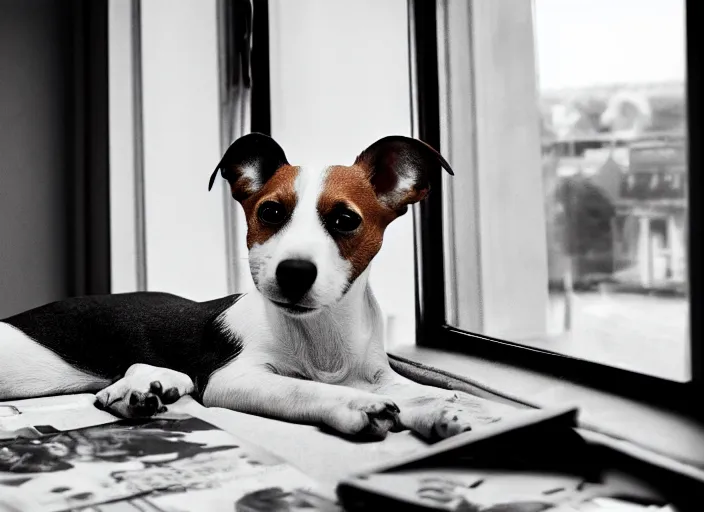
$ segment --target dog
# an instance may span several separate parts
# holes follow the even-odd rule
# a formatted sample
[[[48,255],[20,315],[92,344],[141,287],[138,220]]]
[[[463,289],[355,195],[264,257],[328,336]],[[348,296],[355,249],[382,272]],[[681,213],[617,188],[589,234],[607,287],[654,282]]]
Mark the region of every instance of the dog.
[[[245,212],[250,265],[255,291],[200,303],[166,293],[141,292],[72,298],[48,304],[2,320],[0,329],[0,400],[95,391],[97,405],[125,418],[147,418],[165,411],[166,407],[189,393],[206,406],[215,406],[294,422],[315,424],[345,435],[383,439],[389,431],[408,429],[427,439],[447,438],[479,424],[496,421],[479,398],[417,383],[392,371],[383,346],[382,314],[369,285],[370,264],[381,247],[385,228],[430,192],[430,173],[453,170],[435,148],[412,138],[388,135],[362,151],[351,166],[334,165],[323,169],[290,165],[281,146],[267,135],[252,133],[233,141],[210,177],[209,191],[220,173]]]

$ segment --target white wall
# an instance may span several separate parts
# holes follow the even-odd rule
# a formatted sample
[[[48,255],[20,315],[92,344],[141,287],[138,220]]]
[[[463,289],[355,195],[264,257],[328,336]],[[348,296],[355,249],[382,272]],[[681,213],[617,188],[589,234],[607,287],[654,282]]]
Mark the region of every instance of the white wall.
[[[314,165],[351,164],[358,153],[377,139],[390,134],[410,135],[411,128],[407,10],[406,0],[270,0],[270,32],[272,136],[281,144],[291,164],[304,163]],[[388,347],[399,343],[412,344],[415,338],[412,215],[408,213],[389,226],[381,252],[374,261],[371,283],[385,313],[394,316]]]
[[[172,292],[197,300],[207,300],[227,294],[227,277],[223,201],[223,196],[216,188],[208,194],[207,187],[209,177],[220,157],[220,137],[216,0],[149,0],[142,2],[142,44],[143,108],[147,283],[147,289]]]

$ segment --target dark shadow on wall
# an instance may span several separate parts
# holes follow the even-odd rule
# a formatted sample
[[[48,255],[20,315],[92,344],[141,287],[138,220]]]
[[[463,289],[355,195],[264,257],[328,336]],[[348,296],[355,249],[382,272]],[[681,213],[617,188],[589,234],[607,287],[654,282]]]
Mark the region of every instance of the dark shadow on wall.
[[[109,208],[107,130],[107,2],[34,0],[30,2],[0,0],[0,318],[67,296],[109,292]]]

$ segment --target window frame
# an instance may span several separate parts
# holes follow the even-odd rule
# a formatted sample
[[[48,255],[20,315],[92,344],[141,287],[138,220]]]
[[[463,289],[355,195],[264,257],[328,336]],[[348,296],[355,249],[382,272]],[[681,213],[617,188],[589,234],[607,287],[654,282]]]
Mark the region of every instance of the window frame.
[[[448,323],[446,269],[448,262],[444,254],[444,243],[451,228],[443,217],[443,198],[449,191],[440,174],[431,178],[432,193],[425,202],[414,207],[417,320],[417,346],[467,354],[518,366],[582,384],[700,418],[704,417],[704,413],[698,403],[704,388],[704,364],[701,338],[704,332],[702,299],[704,295],[704,269],[688,264],[690,307],[691,381],[681,383],[655,377],[501,339],[461,330]],[[441,103],[444,99],[440,92],[439,52],[438,21],[442,21],[438,13],[442,0],[409,0],[409,29],[414,136],[444,152],[441,130]],[[699,74],[700,58],[695,51],[700,19],[693,0],[686,0],[686,30],[688,154],[689,169],[698,168],[702,159],[701,100],[696,93],[703,85]],[[697,222],[702,218],[701,207],[691,200],[688,206],[688,261],[701,261],[702,252],[696,242],[701,228]],[[702,190],[697,173],[688,172],[688,191]]]
[[[221,154],[225,152],[233,141],[246,133],[255,132],[271,135],[269,48],[269,0],[217,0],[219,66]],[[229,185],[225,180],[218,185],[224,202],[225,232],[229,293],[242,293],[247,291],[251,282],[246,246],[246,220],[242,211],[232,199]]]

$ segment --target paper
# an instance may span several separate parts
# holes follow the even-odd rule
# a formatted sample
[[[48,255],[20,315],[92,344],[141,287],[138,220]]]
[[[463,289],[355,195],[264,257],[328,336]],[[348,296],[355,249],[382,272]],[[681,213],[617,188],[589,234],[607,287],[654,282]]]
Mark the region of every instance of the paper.
[[[552,509],[556,512],[601,511],[627,512],[647,509],[638,503],[646,502],[656,510],[666,505],[666,501],[649,485],[627,474],[596,465],[584,440],[574,432],[576,409],[564,409],[535,411],[441,441],[417,453],[400,457],[392,462],[377,466],[341,482],[337,489],[341,502],[350,510],[365,510],[394,503],[401,507],[454,512],[539,512]]]
[[[0,440],[18,437],[28,437],[33,438],[50,431],[64,431],[112,423],[119,421],[117,417],[94,406],[95,394],[78,394],[4,402],[0,402]],[[41,431],[37,430],[37,427],[52,427]]]
[[[229,510],[248,511],[278,509],[339,510],[337,505],[319,496],[316,482],[284,461],[197,418],[187,417],[180,419],[160,419],[137,425],[114,424],[61,433],[38,439],[20,439],[3,443],[0,449],[0,511],[11,510],[55,512],[73,510],[97,512],[141,511],[186,512]]]

